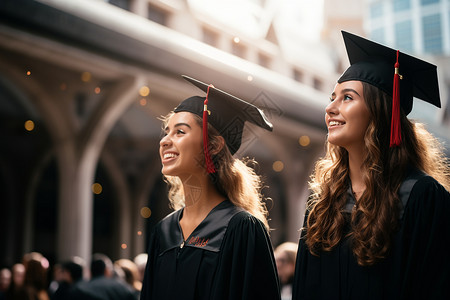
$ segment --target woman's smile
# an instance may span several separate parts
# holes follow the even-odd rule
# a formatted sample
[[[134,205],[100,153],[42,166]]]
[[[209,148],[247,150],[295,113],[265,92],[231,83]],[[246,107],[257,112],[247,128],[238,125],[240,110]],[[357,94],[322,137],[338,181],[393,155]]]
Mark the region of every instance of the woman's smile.
[[[165,129],[165,135],[160,142],[160,155],[162,166],[162,174],[170,176],[178,176],[198,171],[203,171],[204,168],[202,164],[203,154],[203,149],[202,145],[203,141],[202,136],[202,128],[195,119],[193,114],[189,112],[179,112],[172,115],[169,120]]]
[[[178,153],[170,151],[166,151],[168,152],[164,152],[163,155],[162,162],[163,164],[168,163],[177,159],[179,155]]]
[[[364,100],[362,83],[358,81],[347,81],[336,85],[334,90],[330,98],[331,102],[326,108],[325,120],[328,130],[328,141],[332,144],[343,147],[347,149],[355,147],[360,148],[364,143],[364,136],[370,121],[370,114]]]

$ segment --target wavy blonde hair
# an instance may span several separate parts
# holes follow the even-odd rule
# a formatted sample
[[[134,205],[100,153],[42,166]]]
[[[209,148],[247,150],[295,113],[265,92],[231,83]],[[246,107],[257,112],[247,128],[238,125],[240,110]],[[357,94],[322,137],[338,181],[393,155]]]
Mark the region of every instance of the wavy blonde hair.
[[[363,90],[365,102],[370,112],[371,120],[364,136],[365,143],[363,167],[365,171],[363,177],[366,189],[350,216],[343,211],[347,201],[346,193],[349,186],[349,176],[348,153],[343,147],[336,146],[326,142],[326,155],[316,163],[314,172],[309,183],[312,193],[307,206],[308,215],[305,239],[310,252],[318,256],[320,251],[330,251],[344,238],[348,236],[351,240],[351,247],[359,265],[365,266],[372,265],[385,258],[392,242],[392,237],[398,227],[398,217],[401,205],[397,192],[409,168],[414,167],[433,177],[449,191],[450,187],[449,162],[444,153],[443,148],[439,141],[426,130],[423,124],[411,122],[402,111],[401,120],[402,142],[399,147],[389,148],[390,121],[392,98],[374,86],[363,82]],[[350,222],[351,228],[348,233],[345,227]]]
[[[234,158],[226,145],[215,155],[211,155],[217,171],[215,176],[211,178],[217,190],[231,201],[235,205],[242,208],[263,222],[269,232],[268,213],[261,191],[263,187],[261,177],[257,175],[253,167],[258,164],[254,159],[246,158],[240,159]],[[165,180],[169,185],[169,198],[172,208],[176,210],[185,206],[185,198],[183,192],[182,183],[178,176],[165,176]],[[215,149],[219,149],[222,145],[219,132],[210,124],[208,124],[209,152],[213,153]],[[163,122],[163,128],[165,128],[170,118],[175,112],[171,112],[167,116],[160,118]],[[199,116],[192,114],[200,127],[203,127],[202,120]],[[205,165],[203,160],[202,164]]]

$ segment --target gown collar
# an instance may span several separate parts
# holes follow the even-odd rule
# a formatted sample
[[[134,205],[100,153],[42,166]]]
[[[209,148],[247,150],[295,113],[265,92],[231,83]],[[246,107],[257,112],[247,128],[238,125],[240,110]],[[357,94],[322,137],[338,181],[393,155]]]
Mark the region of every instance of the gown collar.
[[[405,207],[406,207],[410,194],[414,185],[418,180],[427,175],[419,170],[414,168],[410,168],[407,173],[406,177],[402,183],[398,191],[398,194],[402,204],[400,210],[399,219],[402,219]],[[346,193],[347,197],[347,201],[343,211],[351,213],[354,206],[355,206],[356,200],[352,192],[351,186],[351,182],[349,182],[349,186]]]
[[[215,252],[219,252],[221,244],[230,220],[235,214],[243,210],[243,209],[232,204],[229,200],[225,200],[212,209],[206,217],[195,229],[187,239],[186,241],[183,240],[183,236],[179,222],[183,211],[183,208],[176,211],[167,216],[161,223],[161,254],[171,249],[178,247],[193,247]]]
[[[345,206],[344,209],[345,212],[351,213],[356,203],[356,200],[354,196],[352,191],[351,182],[349,182],[348,188],[346,193],[347,197],[347,201]]]

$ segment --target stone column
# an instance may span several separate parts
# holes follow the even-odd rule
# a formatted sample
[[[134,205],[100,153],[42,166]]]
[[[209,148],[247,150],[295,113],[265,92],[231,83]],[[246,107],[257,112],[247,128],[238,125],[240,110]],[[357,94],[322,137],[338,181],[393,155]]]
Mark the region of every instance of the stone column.
[[[79,256],[89,262],[92,253],[93,209],[93,195],[91,190],[100,153],[111,129],[130,104],[137,99],[139,87],[144,81],[140,78],[125,78],[112,87],[90,115],[82,130],[74,137],[64,139],[58,148],[57,153],[61,182],[59,209],[58,231],[57,235],[59,260],[67,259],[73,256]]]

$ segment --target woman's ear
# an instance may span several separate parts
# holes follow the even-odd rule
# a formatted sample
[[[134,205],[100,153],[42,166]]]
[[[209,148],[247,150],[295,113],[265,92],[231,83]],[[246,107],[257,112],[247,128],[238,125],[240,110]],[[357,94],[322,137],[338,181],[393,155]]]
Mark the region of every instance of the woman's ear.
[[[217,155],[221,150],[222,152],[223,147],[225,147],[225,141],[223,137],[221,136],[216,136],[215,138],[214,145],[213,143],[214,147],[210,151],[212,155]]]

